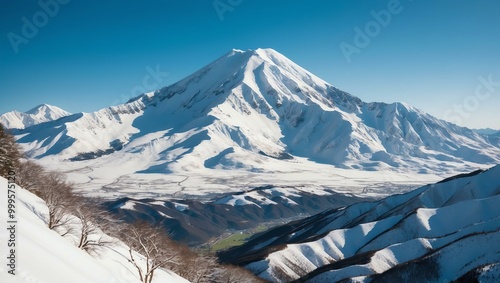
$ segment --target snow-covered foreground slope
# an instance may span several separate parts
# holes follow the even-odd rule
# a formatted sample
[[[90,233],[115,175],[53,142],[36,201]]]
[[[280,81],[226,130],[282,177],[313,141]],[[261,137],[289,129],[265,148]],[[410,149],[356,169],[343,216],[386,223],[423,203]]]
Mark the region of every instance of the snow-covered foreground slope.
[[[123,243],[118,242],[113,246],[103,249],[98,256],[94,257],[79,249],[67,238],[62,237],[57,233],[47,228],[44,220],[48,212],[45,202],[23,188],[17,188],[16,212],[17,220],[17,264],[15,276],[7,273],[6,259],[7,255],[7,241],[10,236],[4,226],[0,231],[0,249],[2,257],[2,263],[0,267],[0,282],[15,282],[62,283],[75,282],[87,283],[91,282],[110,283],[126,282],[135,283],[141,282],[136,274],[137,272],[127,260],[128,249]],[[6,195],[7,182],[4,178],[0,178],[0,187],[3,192],[0,197],[0,208],[2,212],[0,220],[3,226],[7,225],[7,200]],[[175,274],[164,270],[159,270],[155,275],[153,282],[188,282]]]
[[[334,282],[349,279],[359,282],[430,282],[446,282],[455,280],[467,274],[482,273],[484,278],[497,278],[485,282],[498,282],[500,275],[498,267],[500,260],[500,219],[500,164],[484,172],[480,171],[426,186],[405,194],[392,196],[379,201],[359,203],[344,208],[332,210],[273,229],[253,239],[247,244],[222,253],[220,257],[224,261],[237,262],[263,278],[276,282],[294,281],[303,282]]]
[[[248,172],[273,173],[287,167],[311,168],[318,164],[325,164],[336,168],[428,174],[447,174],[473,170],[479,167],[500,162],[500,145],[498,141],[438,119],[404,103],[366,103],[322,80],[272,49],[258,49],[248,51],[234,50],[186,78],[160,90],[140,96],[124,104],[107,108],[91,113],[78,113],[58,120],[13,132],[30,157],[44,159],[45,163],[63,163],[59,168],[69,168],[84,175],[97,166],[102,171],[109,167],[115,172],[111,182],[121,184],[119,178],[141,174],[158,174],[192,172],[203,169],[209,176],[213,170],[241,170]],[[100,182],[93,177],[91,183]]]
[[[14,129],[22,129],[38,124],[55,120],[72,114],[62,109],[52,105],[42,104],[26,112],[11,111],[1,115],[0,118],[0,122],[5,128]]]

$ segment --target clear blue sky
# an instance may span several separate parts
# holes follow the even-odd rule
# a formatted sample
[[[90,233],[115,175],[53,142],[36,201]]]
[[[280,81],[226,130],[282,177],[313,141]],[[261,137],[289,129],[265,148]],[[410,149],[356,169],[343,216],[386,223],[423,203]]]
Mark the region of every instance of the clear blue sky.
[[[122,101],[143,85],[143,78],[148,75],[147,67],[170,74],[153,85],[151,80],[146,87],[158,88],[171,84],[195,71],[232,49],[273,48],[330,83],[367,101],[404,101],[434,115],[470,127],[492,127],[500,130],[500,4],[497,0],[463,1],[400,0],[378,1],[289,0],[285,1],[256,0],[112,1],[61,1],[56,11],[48,15],[36,1],[1,0],[0,14],[2,38],[0,42],[0,114],[12,110],[25,111],[41,103],[53,104],[71,112],[90,112]],[[355,41],[356,27],[364,32],[369,31],[369,43]],[[372,11],[391,15],[390,21],[377,23]],[[343,43],[359,49],[347,59],[341,47]],[[34,32],[25,27],[23,16],[39,30]],[[477,80],[480,76],[494,81],[487,86]],[[49,3],[57,0],[41,0]]]

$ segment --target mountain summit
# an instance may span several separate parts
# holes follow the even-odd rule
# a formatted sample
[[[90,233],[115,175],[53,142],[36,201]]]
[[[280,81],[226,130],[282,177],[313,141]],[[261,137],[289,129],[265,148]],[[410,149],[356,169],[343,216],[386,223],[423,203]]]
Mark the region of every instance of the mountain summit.
[[[124,104],[103,109],[93,113],[80,113],[18,132],[19,142],[24,143],[31,157],[40,158],[51,156],[64,160],[78,161],[88,159],[97,159],[110,164],[133,163],[133,173],[164,173],[176,171],[187,171],[206,168],[231,169],[237,168],[255,171],[270,171],[266,164],[272,160],[283,162],[313,162],[331,164],[338,167],[371,170],[385,169],[423,173],[461,171],[500,162],[500,149],[498,141],[436,118],[404,103],[367,103],[352,95],[334,87],[272,49],[262,49],[243,51],[235,49],[186,78],[151,94],[142,95]]]
[[[58,107],[46,104],[41,104],[23,113],[23,112],[14,111],[8,112],[0,116],[0,122],[4,127],[9,128],[23,129],[30,126],[50,121],[56,120],[62,117],[67,116],[72,114]]]

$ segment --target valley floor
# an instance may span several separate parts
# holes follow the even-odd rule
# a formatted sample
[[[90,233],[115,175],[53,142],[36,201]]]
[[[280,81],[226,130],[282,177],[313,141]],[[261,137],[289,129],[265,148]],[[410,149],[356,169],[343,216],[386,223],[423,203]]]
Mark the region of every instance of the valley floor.
[[[179,170],[166,174],[144,173],[134,173],[133,164],[123,164],[117,167],[110,167],[95,161],[65,162],[63,164],[45,159],[41,161],[51,169],[60,170],[67,174],[69,181],[74,182],[79,190],[87,196],[101,197],[107,199],[114,199],[123,197],[176,199],[183,198],[210,198],[216,194],[244,191],[255,187],[268,185],[281,186],[308,186],[334,190],[340,193],[346,193],[366,197],[383,197],[396,193],[402,193],[426,184],[436,182],[453,174],[420,174],[412,172],[380,171],[366,171],[351,169],[343,169],[328,165],[309,162],[302,160],[294,163],[277,161],[260,171],[255,170],[251,171],[240,169],[229,170],[225,169],[203,169],[188,171]]]

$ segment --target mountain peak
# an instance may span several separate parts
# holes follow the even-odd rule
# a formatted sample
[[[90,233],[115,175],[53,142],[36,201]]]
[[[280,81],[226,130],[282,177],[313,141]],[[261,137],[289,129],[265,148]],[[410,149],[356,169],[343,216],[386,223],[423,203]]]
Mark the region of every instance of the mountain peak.
[[[300,67],[295,63],[291,60],[282,54],[275,50],[271,48],[259,48],[255,49],[250,49],[246,50],[237,49],[233,49],[224,56],[213,63],[220,63],[222,58],[228,58],[237,57],[243,59],[243,63],[246,63],[247,60],[255,59],[257,58],[268,63],[278,65],[293,65],[307,72],[307,71]]]
[[[37,114],[43,112],[51,111],[60,112],[67,112],[62,109],[58,107],[47,104],[44,103],[44,104],[37,105],[37,106],[23,113],[30,114]]]
[[[189,108],[194,107],[203,110],[211,109],[229,97],[233,104],[248,105],[262,114],[276,118],[278,114],[274,111],[282,105],[297,102],[303,105],[310,105],[314,104],[325,110],[335,108],[335,92],[340,92],[332,86],[278,52],[270,48],[259,48],[254,50],[245,50],[233,49],[228,53],[184,79],[159,91],[154,95],[161,101],[175,96],[179,99],[188,100],[183,104]],[[343,98],[352,101],[357,98],[348,99],[349,95],[342,93]]]
[[[234,48],[228,53],[245,53],[246,51],[240,49]]]
[[[247,56],[247,58],[257,58],[268,63],[276,65],[292,65],[299,68],[303,71],[307,71],[282,54],[275,50],[271,48],[259,48],[255,49],[248,49],[247,51],[243,51],[235,49],[233,49],[234,54],[239,54]]]
[[[23,129],[27,127],[42,123],[59,119],[72,114],[58,107],[47,104],[41,104],[37,106],[23,113],[23,112],[14,111],[8,112],[0,116],[0,121],[6,128],[10,128]]]
[[[312,162],[331,164],[344,168],[379,170],[391,167],[399,171],[441,172],[469,169],[472,164],[491,164],[500,161],[500,147],[497,139],[484,137],[421,112],[405,103],[365,103],[360,99],[336,88],[312,74],[275,50],[259,49],[245,51],[234,49],[189,76],[146,97],[86,115],[73,115],[72,119],[61,119],[59,123],[50,123],[59,134],[56,142],[45,143],[55,131],[40,132],[34,130],[19,140],[32,146],[30,157],[41,157],[58,154],[68,160],[83,160],[80,158],[98,158],[104,152],[122,151],[144,158],[140,152],[149,153],[162,165],[141,162],[140,172],[155,172],[159,173],[187,168],[244,168],[254,170],[268,170],[261,160],[303,157]],[[143,142],[154,136],[154,141]],[[179,148],[190,149],[181,153]],[[41,109],[51,107],[42,105]]]
[[[25,112],[25,114],[33,115],[43,117],[49,120],[54,120],[61,117],[70,115],[72,114],[58,107],[47,104],[41,104]]]
[[[258,53],[263,52],[276,53],[280,54],[277,51],[271,48],[265,48],[249,49],[245,50],[234,48],[228,53]]]

